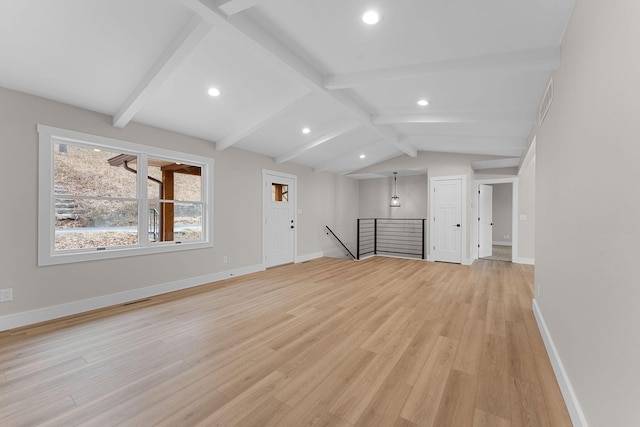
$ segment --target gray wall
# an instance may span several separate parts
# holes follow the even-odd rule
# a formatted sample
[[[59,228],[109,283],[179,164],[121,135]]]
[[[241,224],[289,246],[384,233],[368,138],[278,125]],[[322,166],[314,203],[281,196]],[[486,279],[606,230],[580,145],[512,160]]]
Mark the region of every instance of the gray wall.
[[[357,235],[358,202],[359,198],[359,181],[339,175],[334,175],[335,180],[334,189],[335,204],[334,205],[334,221],[327,224],[331,229],[352,253],[355,254],[357,245],[356,241]],[[322,247],[325,256],[351,259],[344,249],[331,238],[327,238],[324,228],[322,239],[324,243]],[[316,202],[321,202],[321,200],[316,200]]]
[[[427,206],[428,186],[427,174],[416,175],[402,176],[397,177],[397,192],[402,206],[395,208],[390,208],[390,200],[393,193],[393,178],[380,178],[360,180],[359,189],[359,218],[428,218]]]
[[[0,245],[0,288],[12,287],[14,302],[0,304],[0,322],[3,316],[109,295],[245,267],[262,265],[262,198],[261,185],[263,168],[298,175],[298,207],[302,212],[298,219],[297,256],[315,254],[331,246],[323,226],[332,224],[345,226],[356,220],[357,212],[358,184],[354,180],[329,173],[315,173],[309,168],[288,163],[277,166],[271,158],[231,148],[218,153],[210,142],[134,123],[123,129],[113,128],[111,117],[52,101],[0,88],[0,133],[4,163],[0,171],[0,188],[3,200],[1,212],[3,245]],[[214,185],[214,248],[42,267],[37,267],[37,123],[215,158]],[[221,263],[224,255],[228,256],[228,264]]]
[[[510,244],[512,241],[512,226],[513,196],[512,191],[513,185],[510,183],[503,183],[501,184],[492,184],[493,190],[493,226],[492,231],[494,244]]]
[[[477,248],[477,220],[473,220],[475,216],[475,175],[470,162],[485,160],[492,160],[501,157],[482,155],[474,155],[428,152],[419,152],[417,157],[400,156],[358,171],[360,173],[372,173],[387,172],[395,170],[408,170],[427,169],[428,178],[466,175],[467,197],[465,203],[467,211],[467,225],[464,229],[466,245],[463,251],[463,261],[470,262]]]
[[[640,425],[638,402],[640,393],[640,274],[638,267],[640,256],[640,119],[640,51],[637,44],[640,39],[640,5],[637,0],[621,0],[610,2],[598,0],[577,0],[562,46],[562,65],[554,74],[554,99],[547,117],[537,134],[536,165],[536,283],[539,288],[536,299],[576,396],[590,426],[632,427]]]
[[[518,238],[517,257],[521,259],[535,260],[535,192],[536,166],[535,147],[534,145],[531,155],[527,157],[520,169],[518,177],[518,216],[517,220],[518,228]]]

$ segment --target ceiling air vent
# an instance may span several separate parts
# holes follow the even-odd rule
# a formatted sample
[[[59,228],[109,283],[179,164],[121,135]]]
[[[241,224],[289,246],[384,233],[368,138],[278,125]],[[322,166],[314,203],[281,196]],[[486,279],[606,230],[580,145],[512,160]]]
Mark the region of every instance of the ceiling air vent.
[[[545,118],[547,114],[553,99],[553,78],[551,77],[548,83],[546,88],[545,93],[541,101],[538,111],[538,125],[541,125]]]

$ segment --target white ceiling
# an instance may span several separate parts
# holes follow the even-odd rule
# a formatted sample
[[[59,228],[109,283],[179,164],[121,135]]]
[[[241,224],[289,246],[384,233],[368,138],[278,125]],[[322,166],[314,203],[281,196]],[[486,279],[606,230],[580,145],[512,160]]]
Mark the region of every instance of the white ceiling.
[[[523,154],[550,71],[560,66],[560,45],[574,0],[505,1],[389,0],[87,0],[0,0],[0,85],[112,115],[115,126],[123,127],[132,120],[213,141],[219,151],[232,147],[272,156],[277,163],[294,162],[322,171],[349,173],[400,155],[415,156],[418,150],[503,156],[511,166]],[[377,25],[369,26],[360,21],[363,13],[373,6],[383,17]],[[215,99],[206,91],[214,85],[223,92]],[[430,105],[422,108],[415,103],[420,98],[429,99]],[[307,126],[312,132],[303,135],[302,128]]]

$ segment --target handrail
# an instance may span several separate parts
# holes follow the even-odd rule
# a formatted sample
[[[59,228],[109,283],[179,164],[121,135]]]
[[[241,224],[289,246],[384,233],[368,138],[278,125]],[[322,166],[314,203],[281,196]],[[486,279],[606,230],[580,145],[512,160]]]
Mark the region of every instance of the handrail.
[[[417,257],[425,259],[426,218],[358,218],[357,223],[357,254],[359,259],[363,256],[374,256],[380,254],[399,255],[413,258]]]
[[[345,245],[337,236],[329,227],[330,226],[325,226],[325,227],[334,237],[348,253],[352,258],[352,259],[356,259],[356,257]],[[328,232],[327,235],[329,234]]]

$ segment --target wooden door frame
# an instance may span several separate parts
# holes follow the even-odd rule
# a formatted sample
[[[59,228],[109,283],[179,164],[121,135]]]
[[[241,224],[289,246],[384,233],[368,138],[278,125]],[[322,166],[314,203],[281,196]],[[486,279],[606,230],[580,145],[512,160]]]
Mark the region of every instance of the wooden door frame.
[[[444,176],[430,177],[429,180],[429,230],[427,258],[428,261],[436,261],[433,253],[433,249],[435,208],[434,198],[435,182],[439,181],[454,180],[460,180],[461,182],[461,242],[461,264],[466,265],[470,265],[473,259],[468,259],[466,255],[467,251],[468,241],[467,205],[467,175],[455,175],[451,176]]]
[[[293,258],[292,262],[295,262],[297,258],[297,235],[298,231],[297,206],[297,192],[298,184],[296,175],[289,174],[281,172],[264,169],[262,169],[262,182],[261,184],[262,196],[262,263],[266,268],[266,256],[267,252],[266,243],[266,226],[265,228],[266,217],[265,206],[267,201],[266,198],[266,192],[265,187],[267,183],[267,175],[276,176],[288,179],[292,179],[294,184],[293,195],[294,226],[293,249]]]
[[[475,181],[475,218],[479,218],[479,190],[481,184],[487,184],[487,185],[508,183],[512,183],[512,254],[511,263],[516,261],[518,250],[518,220],[519,216],[518,211],[518,177],[510,177],[506,178],[484,179]],[[472,260],[479,259],[478,245],[479,243],[479,232],[477,220],[474,223],[474,240],[476,243],[473,248]]]

